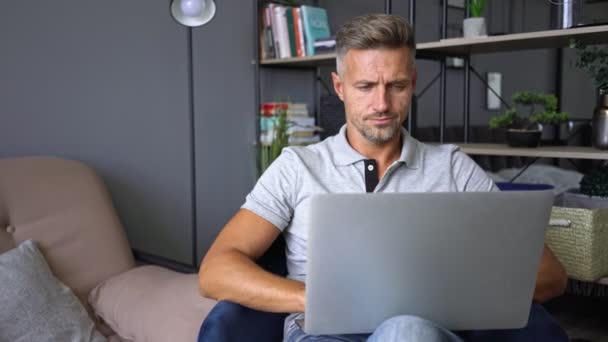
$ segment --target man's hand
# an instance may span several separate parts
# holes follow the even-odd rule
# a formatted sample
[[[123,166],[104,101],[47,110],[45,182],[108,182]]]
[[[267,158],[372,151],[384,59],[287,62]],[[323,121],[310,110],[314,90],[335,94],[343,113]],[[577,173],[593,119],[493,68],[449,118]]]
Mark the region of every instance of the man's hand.
[[[537,280],[533,299],[535,302],[542,303],[548,300],[562,295],[565,291],[567,283],[567,275],[565,270],[552,251],[545,245],[541,259],[537,276]]]

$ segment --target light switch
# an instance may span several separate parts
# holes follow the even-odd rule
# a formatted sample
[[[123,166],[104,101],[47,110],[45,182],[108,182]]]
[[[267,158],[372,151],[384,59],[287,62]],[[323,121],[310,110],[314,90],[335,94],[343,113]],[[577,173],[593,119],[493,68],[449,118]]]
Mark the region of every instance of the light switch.
[[[487,103],[487,109],[492,110],[496,110],[501,108],[501,102],[499,96],[501,96],[501,85],[502,77],[501,73],[497,72],[487,72],[487,82],[489,86],[487,89],[487,97],[486,95]]]

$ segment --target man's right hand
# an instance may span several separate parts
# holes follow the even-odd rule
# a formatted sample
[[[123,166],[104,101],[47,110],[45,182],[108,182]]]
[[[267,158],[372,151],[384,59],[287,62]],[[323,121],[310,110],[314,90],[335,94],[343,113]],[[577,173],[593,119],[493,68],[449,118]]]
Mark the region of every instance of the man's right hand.
[[[257,310],[272,312],[304,312],[305,302],[305,288],[303,283],[273,274],[262,269],[254,262],[265,253],[281,232],[278,228],[265,219],[246,209],[241,209],[224,227],[214,242],[204,258],[199,271],[199,287],[203,295],[218,300],[229,300]]]

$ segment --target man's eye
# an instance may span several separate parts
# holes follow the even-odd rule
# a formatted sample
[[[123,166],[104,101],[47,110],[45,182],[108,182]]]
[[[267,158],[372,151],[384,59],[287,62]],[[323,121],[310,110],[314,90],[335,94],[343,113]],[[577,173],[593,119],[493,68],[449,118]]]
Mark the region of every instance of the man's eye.
[[[357,86],[357,89],[362,90],[369,90],[373,87],[371,85],[367,84],[365,85],[361,85]]]
[[[392,87],[394,90],[401,91],[406,89],[407,87],[407,85],[405,84],[395,84],[393,85],[392,86]]]

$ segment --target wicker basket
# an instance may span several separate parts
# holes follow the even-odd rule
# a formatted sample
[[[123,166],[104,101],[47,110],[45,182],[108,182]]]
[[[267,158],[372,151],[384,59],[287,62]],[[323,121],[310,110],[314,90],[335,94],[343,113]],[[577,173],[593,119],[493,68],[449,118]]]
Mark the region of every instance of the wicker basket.
[[[594,281],[608,275],[608,208],[598,209],[590,209],[572,208],[553,206],[551,220],[559,219],[571,221],[570,227],[549,227],[546,236],[546,242],[562,263],[571,278],[584,281]]]

